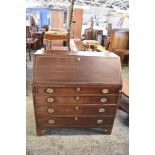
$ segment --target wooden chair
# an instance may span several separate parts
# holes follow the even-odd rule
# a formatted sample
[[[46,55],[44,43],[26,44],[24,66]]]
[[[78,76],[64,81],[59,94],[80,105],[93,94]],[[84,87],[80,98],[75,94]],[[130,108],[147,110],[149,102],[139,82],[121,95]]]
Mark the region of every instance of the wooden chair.
[[[68,34],[66,29],[60,29],[52,28],[54,29],[49,29],[49,31],[45,32],[43,37],[44,41],[44,47],[45,51],[53,50],[54,46],[53,45],[53,41],[57,41],[62,43],[62,45],[64,40],[68,40]],[[67,41],[67,45],[69,51],[70,49],[70,45]],[[58,46],[59,48],[63,47],[64,48],[63,46]]]
[[[71,36],[70,38],[71,32],[71,25],[73,22],[73,14],[74,0],[72,0],[71,3],[71,4],[68,11],[67,18],[67,25],[66,29],[60,28],[52,28],[48,30],[48,31],[44,33],[44,46],[45,52],[51,50],[52,52],[53,48],[52,45],[52,41],[64,41],[64,39],[67,43],[66,42],[68,49],[64,48],[64,47],[62,48],[61,46],[57,48],[59,48],[59,51],[61,51],[61,47],[63,50],[66,49],[66,51],[71,50],[70,45],[70,40]]]

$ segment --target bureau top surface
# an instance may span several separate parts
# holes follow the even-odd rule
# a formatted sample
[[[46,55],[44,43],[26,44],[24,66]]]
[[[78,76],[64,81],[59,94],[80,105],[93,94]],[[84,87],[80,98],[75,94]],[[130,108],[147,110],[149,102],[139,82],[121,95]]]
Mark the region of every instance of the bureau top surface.
[[[64,56],[47,56],[43,55],[41,56],[36,56],[35,58],[34,65],[33,84],[36,85],[51,85],[58,84],[85,85],[115,85],[120,86],[121,84],[121,74],[120,59],[117,57],[98,57],[74,55]]]
[[[45,52],[44,51],[40,52],[40,51],[37,53],[35,54],[41,54],[39,53],[44,54],[46,53],[48,56],[55,55],[63,55],[61,54],[65,55],[69,55],[84,56],[99,57],[118,57],[116,54],[108,51],[100,52],[85,51],[64,51],[60,50],[59,52],[59,50],[55,51],[54,50],[50,50]]]

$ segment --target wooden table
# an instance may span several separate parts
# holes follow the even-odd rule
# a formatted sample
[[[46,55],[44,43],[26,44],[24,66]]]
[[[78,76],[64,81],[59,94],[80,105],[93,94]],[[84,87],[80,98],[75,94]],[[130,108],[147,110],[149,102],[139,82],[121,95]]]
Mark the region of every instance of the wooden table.
[[[29,57],[30,62],[31,60],[31,45],[35,45],[36,47],[36,42],[39,40],[35,38],[35,39],[30,38],[26,38],[26,46],[28,47]],[[36,49],[36,48],[35,47],[35,49]]]

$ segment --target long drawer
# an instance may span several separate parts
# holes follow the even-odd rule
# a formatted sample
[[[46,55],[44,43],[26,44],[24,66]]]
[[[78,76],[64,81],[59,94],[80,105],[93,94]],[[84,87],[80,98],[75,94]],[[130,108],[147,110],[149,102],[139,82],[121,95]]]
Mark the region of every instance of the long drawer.
[[[47,96],[43,95],[45,96],[37,95],[35,96],[34,97],[34,104],[42,105],[53,104],[51,105],[60,104],[117,104],[118,96],[119,95],[113,95],[107,96],[109,95],[99,96],[49,96],[51,95]]]
[[[88,105],[56,105],[40,106],[35,106],[36,115],[41,117],[41,116],[45,117],[43,116],[65,115],[89,115],[106,116],[111,116],[115,115],[115,113],[117,108],[118,107],[114,105],[108,106],[90,104]]]
[[[76,94],[76,95],[81,94],[118,94],[119,92],[119,87],[88,87],[88,86],[86,87],[82,86],[70,87],[66,87],[60,86],[62,87],[51,86],[45,87],[47,86],[39,86],[35,87],[34,85],[33,90],[33,92],[34,94],[47,95],[49,94],[53,96],[64,96],[68,95],[68,96]]]
[[[38,128],[39,126],[44,127],[103,127],[103,125],[107,125],[112,126],[114,119],[114,117],[80,117],[74,116],[76,117],[51,117],[41,118],[37,118],[36,121]]]

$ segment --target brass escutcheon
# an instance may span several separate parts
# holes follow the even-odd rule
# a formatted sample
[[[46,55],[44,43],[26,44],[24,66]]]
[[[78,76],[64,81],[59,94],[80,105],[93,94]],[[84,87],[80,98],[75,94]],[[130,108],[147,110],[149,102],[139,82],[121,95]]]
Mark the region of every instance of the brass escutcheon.
[[[49,125],[50,124],[54,124],[56,122],[53,120],[48,120]]]
[[[79,57],[77,57],[77,61],[80,61],[82,59]]]
[[[107,98],[102,98],[101,97],[100,102],[104,103],[107,102]]]
[[[47,98],[47,102],[49,103],[53,103],[54,102],[54,98]]]
[[[103,123],[103,120],[97,120],[98,125],[99,124]]]
[[[53,113],[54,111],[54,109],[48,109],[49,114],[50,113]]]
[[[46,91],[48,93],[53,93],[54,91],[54,89],[52,88],[47,88]]]
[[[77,87],[77,91],[80,91],[80,87]]]
[[[102,93],[104,94],[109,93],[109,89],[102,89]]]
[[[79,100],[81,98],[78,96],[76,96],[76,100]]]
[[[78,120],[78,119],[77,115],[75,118],[74,116],[74,120]]]
[[[101,108],[97,111],[101,112],[105,112],[105,109],[103,108]]]
[[[75,110],[78,110],[80,108],[77,106],[75,106]]]

